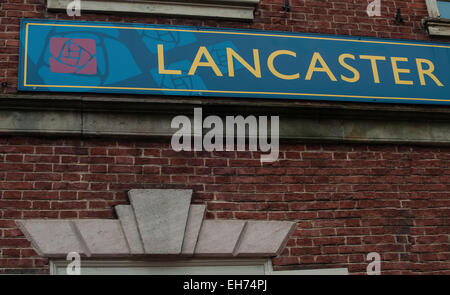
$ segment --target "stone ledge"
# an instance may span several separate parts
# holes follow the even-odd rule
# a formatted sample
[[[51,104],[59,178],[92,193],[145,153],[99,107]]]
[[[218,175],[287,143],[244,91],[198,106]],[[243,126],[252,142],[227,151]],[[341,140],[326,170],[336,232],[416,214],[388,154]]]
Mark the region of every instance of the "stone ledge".
[[[422,21],[429,35],[434,36],[450,36],[450,19],[436,18],[428,18]]]
[[[385,144],[415,144],[446,145],[450,144],[450,120],[446,119],[440,119],[438,115],[431,119],[411,118],[384,118],[362,118],[356,113],[351,117],[343,117],[319,113],[312,110],[310,114],[300,111],[297,115],[291,114],[280,114],[280,139],[282,144],[284,140],[309,142],[356,143]],[[171,128],[171,121],[175,115],[170,113],[165,114],[112,112],[44,111],[36,110],[32,111],[10,110],[0,110],[0,134],[6,135],[43,136],[120,137],[171,137],[177,130]],[[219,114],[210,109],[208,113],[204,112],[204,118],[210,114]],[[177,113],[191,117],[189,111]],[[248,115],[242,112],[235,111],[234,115]],[[266,115],[277,115],[277,113],[270,113]]]
[[[195,17],[201,17],[225,19],[236,20],[254,20],[254,11],[260,0],[215,0],[193,1],[175,1],[171,0],[161,1],[148,1],[118,0],[114,1],[94,0],[83,0],[81,7],[82,13],[86,11],[90,12],[111,13],[125,13],[159,15],[172,16]],[[66,10],[68,4],[73,0],[47,0],[47,9],[57,11]]]
[[[78,96],[47,94],[34,95],[14,94],[0,95],[0,134],[10,135],[106,137],[171,137],[176,130],[170,128],[171,119],[178,115],[192,116],[194,107],[203,107],[203,117],[213,114],[218,116],[235,115],[280,115],[280,140],[287,140],[313,142],[352,143],[374,143],[445,145],[450,144],[450,110],[449,106],[329,102],[325,101],[245,100],[217,98],[185,98],[179,97],[103,96]]]

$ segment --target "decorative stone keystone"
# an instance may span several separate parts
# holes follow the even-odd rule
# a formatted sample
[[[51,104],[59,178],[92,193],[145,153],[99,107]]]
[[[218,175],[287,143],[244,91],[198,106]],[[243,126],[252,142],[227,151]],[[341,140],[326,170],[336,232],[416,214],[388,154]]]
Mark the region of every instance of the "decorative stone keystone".
[[[134,210],[138,227],[144,246],[145,253],[150,254],[170,254],[177,255],[181,253],[182,246],[192,194],[192,190],[175,190],[171,189],[163,190],[157,190],[130,190],[129,193],[130,200]]]

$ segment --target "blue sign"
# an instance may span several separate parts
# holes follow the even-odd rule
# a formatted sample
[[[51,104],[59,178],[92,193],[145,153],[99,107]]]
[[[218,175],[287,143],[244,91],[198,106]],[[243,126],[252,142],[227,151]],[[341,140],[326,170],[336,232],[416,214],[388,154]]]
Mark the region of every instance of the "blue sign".
[[[347,101],[450,104],[450,44],[356,37],[229,29],[93,22],[58,21],[39,19],[21,19],[19,90],[28,91],[51,91],[206,96]]]

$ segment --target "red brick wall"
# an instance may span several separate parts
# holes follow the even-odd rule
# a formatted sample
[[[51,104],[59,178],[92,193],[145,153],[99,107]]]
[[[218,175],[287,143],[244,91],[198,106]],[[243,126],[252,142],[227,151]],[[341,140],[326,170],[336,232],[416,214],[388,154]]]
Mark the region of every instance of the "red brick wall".
[[[261,166],[258,153],[252,152],[191,152],[177,153],[172,151],[167,141],[144,140],[126,141],[91,139],[80,140],[63,138],[49,139],[3,137],[0,141],[0,270],[8,272],[18,268],[48,271],[47,261],[38,257],[15,224],[14,219],[31,218],[115,218],[110,207],[116,204],[127,203],[126,191],[133,188],[190,188],[194,190],[193,203],[207,203],[207,218],[292,220],[298,222],[298,226],[281,257],[273,259],[277,268],[288,268],[293,265],[323,267],[348,267],[351,273],[364,273],[367,266],[365,258],[369,252],[376,251],[382,255],[382,273],[450,273],[450,245],[449,241],[450,223],[450,148],[427,148],[411,146],[376,145],[334,145],[282,144],[279,163]]]
[[[368,17],[366,11],[368,0],[290,0],[291,6],[291,12],[286,12],[282,9],[286,0],[262,0],[256,12],[256,17],[253,23],[195,19],[156,17],[146,17],[119,15],[98,15],[90,13],[82,13],[81,17],[69,17],[64,13],[53,13],[47,12],[45,6],[46,0],[0,0],[0,82],[7,82],[9,86],[1,89],[0,93],[13,93],[17,91],[17,77],[19,42],[19,18],[75,19],[82,20],[148,23],[221,27],[250,28],[255,29],[349,35],[355,35],[388,38],[397,38],[419,40],[430,40],[421,23],[422,19],[428,16],[425,0],[410,0],[382,1],[382,17]],[[394,20],[397,8],[401,8],[404,24],[396,24]],[[450,38],[433,39],[440,41],[450,41]]]

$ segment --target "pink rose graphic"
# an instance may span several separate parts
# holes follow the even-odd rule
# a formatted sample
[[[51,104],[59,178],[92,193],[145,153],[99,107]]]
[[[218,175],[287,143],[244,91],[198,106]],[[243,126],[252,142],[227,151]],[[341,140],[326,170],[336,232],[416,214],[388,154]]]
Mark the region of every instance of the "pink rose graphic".
[[[50,51],[52,55],[49,60],[51,72],[58,73],[70,73],[92,75],[97,73],[96,47],[95,40],[91,39],[76,39],[53,37],[50,41]]]

